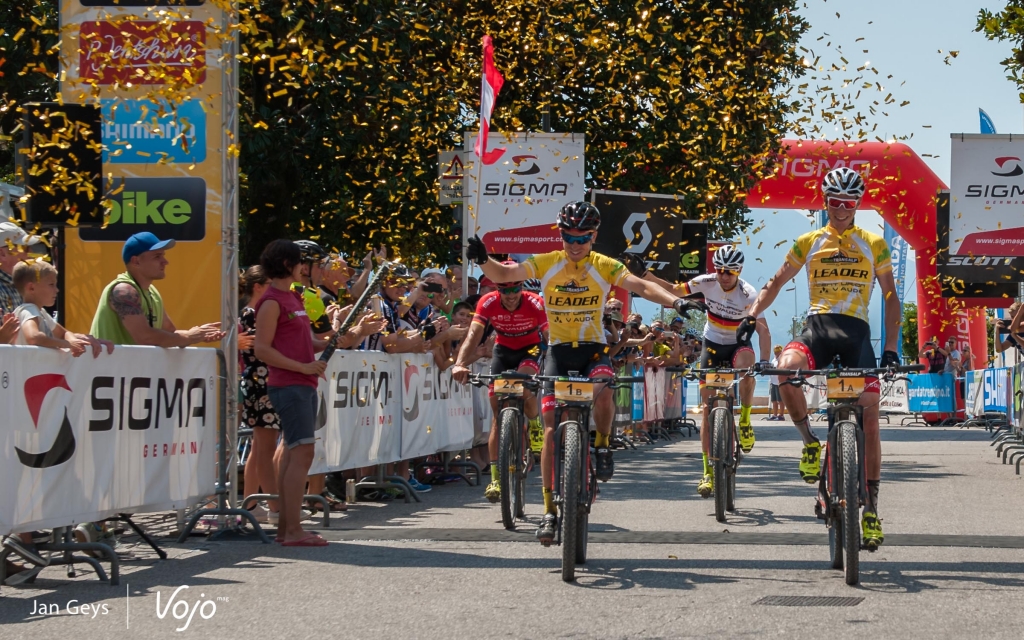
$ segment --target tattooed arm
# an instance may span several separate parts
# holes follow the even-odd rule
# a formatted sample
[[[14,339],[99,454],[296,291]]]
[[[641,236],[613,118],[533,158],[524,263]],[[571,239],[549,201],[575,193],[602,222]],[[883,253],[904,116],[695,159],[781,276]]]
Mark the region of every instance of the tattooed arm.
[[[119,283],[113,288],[108,299],[108,303],[111,308],[118,316],[136,344],[163,347],[183,347],[200,342],[206,335],[197,333],[195,328],[189,331],[175,332],[152,327],[145,313],[140,295],[137,289],[128,283]]]

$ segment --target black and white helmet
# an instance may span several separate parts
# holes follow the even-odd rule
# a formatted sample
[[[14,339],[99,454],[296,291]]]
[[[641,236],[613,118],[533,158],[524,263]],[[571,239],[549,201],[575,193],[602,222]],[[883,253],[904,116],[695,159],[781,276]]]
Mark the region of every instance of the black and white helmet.
[[[302,239],[294,242],[300,247],[301,255],[302,262],[320,262],[330,256],[317,242]]]
[[[541,293],[541,281],[538,279],[528,279],[523,282],[522,286],[524,290],[536,293]]]
[[[715,269],[738,270],[742,270],[744,263],[744,253],[733,245],[724,245],[717,250],[713,257],[713,264]]]
[[[565,204],[558,213],[556,223],[562,230],[572,230],[589,231],[598,229],[601,221],[601,216],[597,207],[585,201],[578,201]]]
[[[847,167],[841,167],[829,171],[824,177],[822,183],[822,191],[825,198],[834,197],[860,200],[865,193],[865,182],[858,172]]]

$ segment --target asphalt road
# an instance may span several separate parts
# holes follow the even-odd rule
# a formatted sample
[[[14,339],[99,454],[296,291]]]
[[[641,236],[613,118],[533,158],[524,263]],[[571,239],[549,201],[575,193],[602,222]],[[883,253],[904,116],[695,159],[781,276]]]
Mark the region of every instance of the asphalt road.
[[[799,444],[793,427],[760,421],[757,446],[741,468],[736,511],[725,525],[713,520],[713,501],[700,499],[694,490],[701,470],[697,437],[616,453],[616,478],[603,485],[592,515],[589,559],[573,585],[560,581],[560,550],[535,543],[532,530],[541,514],[538,480],[530,486],[527,520],[511,533],[501,529],[499,509],[483,499],[482,488],[455,483],[437,487],[419,503],[359,503],[322,534],[333,543],[323,549],[289,549],[246,541],[195,539],[179,546],[168,537],[174,524],[169,516],[148,516],[146,525],[159,535],[172,558],[161,562],[133,536],[123,539],[121,586],[100,584],[89,570],[68,580],[62,567],[47,568],[33,585],[0,588],[0,638],[165,638],[189,636],[312,638],[703,637],[1022,638],[1024,625],[1024,481],[996,458],[985,431],[883,425],[884,452],[880,510],[887,542],[877,553],[861,555],[861,585],[846,587],[840,572],[829,569],[825,529],[813,516],[813,491],[797,475]]]

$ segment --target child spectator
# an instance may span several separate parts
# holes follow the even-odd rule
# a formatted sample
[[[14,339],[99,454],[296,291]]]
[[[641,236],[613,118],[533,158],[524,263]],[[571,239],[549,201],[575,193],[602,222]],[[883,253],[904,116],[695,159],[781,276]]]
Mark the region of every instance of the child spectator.
[[[87,348],[91,348],[93,357],[97,357],[105,346],[111,353],[114,346],[110,341],[96,339],[90,335],[78,334],[67,330],[42,309],[53,306],[57,299],[57,270],[49,263],[42,261],[20,262],[14,269],[12,277],[14,286],[24,301],[13,311],[20,324],[20,330],[15,341],[18,345],[32,345],[57,349],[68,349],[73,356],[77,357],[85,353]]]

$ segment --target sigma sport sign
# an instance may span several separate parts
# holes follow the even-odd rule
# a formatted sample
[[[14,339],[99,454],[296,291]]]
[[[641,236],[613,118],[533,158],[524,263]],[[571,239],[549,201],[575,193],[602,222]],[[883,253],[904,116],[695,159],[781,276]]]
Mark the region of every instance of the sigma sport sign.
[[[1024,216],[1020,215],[1024,207],[1024,139],[1007,135],[957,135],[952,136],[950,226],[950,239],[949,248],[951,256],[1024,256]]]

